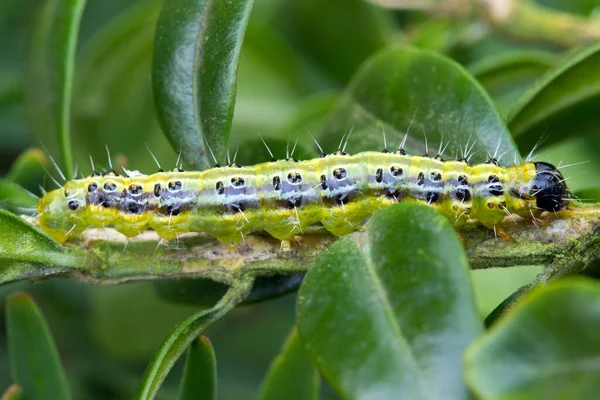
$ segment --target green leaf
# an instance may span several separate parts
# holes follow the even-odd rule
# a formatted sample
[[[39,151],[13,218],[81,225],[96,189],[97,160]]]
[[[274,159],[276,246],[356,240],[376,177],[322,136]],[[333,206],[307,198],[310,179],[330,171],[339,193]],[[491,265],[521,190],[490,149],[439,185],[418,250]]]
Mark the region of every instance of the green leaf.
[[[21,218],[0,209],[0,230],[2,234],[0,238],[0,282],[4,282],[28,277],[49,275],[75,268],[83,268],[89,265],[91,261],[84,252],[78,249],[65,248],[52,239],[47,235]]]
[[[286,274],[266,276],[260,276],[256,278],[252,290],[248,296],[241,305],[252,304],[279,297],[296,291],[299,287],[304,277],[304,273],[295,273],[293,274]]]
[[[23,392],[22,388],[18,385],[13,384],[3,393],[1,398],[0,399],[1,400],[20,400],[24,399]]]
[[[538,283],[536,278],[534,281],[522,286],[515,291],[499,303],[486,317],[484,321],[486,328],[490,327],[498,321],[498,319],[510,311],[512,307],[520,301],[522,297],[532,290]]]
[[[587,189],[584,189],[576,191],[575,194],[576,198],[577,198],[583,202],[588,203],[600,203],[600,188],[591,188]]]
[[[288,116],[286,123],[279,127],[273,135],[262,135],[265,142],[276,158],[283,158],[295,146],[294,159],[305,160],[319,156],[320,152],[307,132],[315,132],[319,130],[324,122],[327,115],[332,108],[338,96],[337,92],[322,92],[306,98],[300,103],[295,105],[295,112]],[[246,135],[235,141],[243,151],[238,154],[238,160],[243,165],[248,165],[260,163],[271,158],[269,153],[259,137],[255,135]]]
[[[449,54],[458,47],[464,44],[465,33],[468,29],[468,25],[464,21],[448,18],[437,18],[433,19],[429,18],[412,25],[408,30],[410,43],[417,47],[434,51],[441,53]]]
[[[354,77],[349,86],[332,112],[319,137],[328,150],[338,149],[338,144],[343,135],[352,130],[348,148],[351,152],[380,149],[383,145],[381,122],[385,129],[389,150],[395,150],[410,126],[409,139],[405,148],[410,152],[422,155],[425,151],[424,133],[429,145],[429,152],[433,157],[437,154],[440,142],[448,145],[445,155],[453,158],[468,142],[473,145],[473,161],[483,161],[491,154],[509,154],[500,161],[506,163],[511,159],[516,148],[502,120],[489,97],[477,82],[457,63],[439,54],[410,47],[399,47],[385,50],[369,59]]]
[[[21,154],[12,165],[8,174],[7,179],[23,187],[31,192],[35,192],[39,190],[39,186],[43,183],[46,172],[45,170],[49,165],[49,160],[42,150],[35,148],[30,148]]]
[[[156,22],[162,1],[145,0],[125,9],[110,20],[88,40],[82,48],[81,57],[79,61],[75,89],[79,100],[74,111],[74,130],[87,133],[77,141],[79,151],[75,155],[77,162],[86,169],[89,164],[88,153],[92,155],[98,168],[107,167],[105,144],[114,152],[114,161],[122,158],[126,163],[125,167],[143,171],[155,170],[156,166],[143,145],[147,144],[159,161],[166,165],[174,165],[177,155],[173,151],[158,124],[152,94],[151,82],[148,78],[151,68]],[[119,157],[119,152],[127,157]]]
[[[23,388],[23,392],[26,398],[33,400],[38,399],[59,400],[71,398],[63,369],[58,356],[56,347],[45,320],[32,298],[24,293],[18,293],[8,298],[6,307],[7,319],[7,339],[12,373],[14,381]]]
[[[395,28],[394,20],[390,12],[361,0],[330,0],[325,2],[318,0],[288,1],[280,20],[285,21],[284,29],[288,34],[292,43],[321,69],[327,77],[338,84],[345,84],[364,60],[369,56],[389,43]]]
[[[593,13],[597,9],[598,5],[596,1],[590,0],[572,0],[567,2],[560,0],[541,0],[536,2],[538,2],[549,8],[564,11],[570,14],[576,14],[578,15],[594,17]]]
[[[210,341],[206,336],[201,335],[192,343],[188,349],[180,396],[179,400],[196,400],[200,399],[205,400],[216,399],[216,386],[217,382],[216,373],[216,361],[214,351]]]
[[[22,103],[24,99],[24,78],[21,73],[13,72],[9,72],[3,69],[0,75],[0,109],[3,111],[12,106]],[[1,8],[0,13],[2,13]]]
[[[177,279],[175,280],[161,280],[154,282],[154,288],[159,296],[164,300],[175,303],[179,303],[197,305],[212,305],[219,301],[227,291],[228,287],[222,283],[206,279]]]
[[[600,325],[600,287],[597,283],[580,279],[560,281],[546,287],[537,289],[528,294],[507,316],[497,322],[488,333],[472,345],[466,353],[466,376],[471,388],[483,399],[575,399],[596,398],[600,388],[600,362],[600,342],[596,339]]]
[[[518,50],[486,58],[469,67],[469,70],[491,96],[499,110],[504,114],[513,106],[526,89],[555,63],[555,56],[547,52]]]
[[[0,208],[4,209],[16,214],[26,213],[30,213],[36,209],[37,205],[37,197],[19,185],[11,181],[0,178]]]
[[[183,159],[191,168],[200,169],[211,164],[207,156],[205,139],[219,161],[223,163],[232,120],[235,101],[237,68],[244,35],[254,0],[243,0],[225,3],[214,0],[172,0],[164,3],[157,25],[153,66],[153,86],[157,111],[161,125],[176,151],[181,151]]]
[[[163,299],[171,302],[196,305],[211,305],[216,303],[227,291],[227,285],[207,279],[186,279],[168,280],[160,280],[155,282],[154,286],[157,292]],[[299,287],[305,274],[299,273],[297,274],[291,274],[257,277],[254,284],[251,292],[242,304],[251,304],[279,297],[294,291]]]
[[[58,46],[56,54],[56,65],[55,69],[58,73],[57,92],[58,107],[56,111],[56,128],[57,140],[60,146],[63,167],[65,175],[69,177],[73,177],[73,167],[71,143],[71,109],[73,80],[75,65],[75,56],[80,22],[86,2],[86,0],[68,0],[60,2],[55,25],[57,30]]]
[[[518,104],[510,114],[509,127],[515,138],[519,143],[519,148],[525,151],[530,151],[540,138],[544,137],[544,146],[575,136],[587,135],[597,133],[600,122],[600,114],[596,112],[600,104],[600,71],[597,67],[600,62],[600,42],[582,49],[568,57],[545,75],[520,99]]]
[[[105,79],[96,82],[91,79],[94,74],[111,74],[118,75],[124,67],[114,63],[122,58],[127,58],[127,54],[122,50],[140,43],[132,42],[138,37],[144,35],[147,30],[151,30],[154,37],[154,30],[161,3],[159,0],[146,0],[136,3],[116,15],[102,26],[83,46],[76,79],[78,84],[84,86],[83,92],[98,90],[105,83]]]
[[[469,397],[462,381],[462,355],[467,346],[481,333],[482,329],[469,280],[468,262],[460,241],[449,222],[434,210],[422,205],[403,203],[381,210],[372,217],[365,232],[359,232],[343,238],[330,247],[308,272],[299,292],[297,307],[299,333],[317,367],[343,398],[396,398],[400,392],[409,399],[461,399]]]
[[[72,91],[75,62],[75,57],[79,27],[86,0],[46,0],[45,4],[40,9],[40,16],[34,32],[32,43],[32,76],[29,93],[31,107],[30,112],[32,118],[41,118],[41,123],[35,123],[34,130],[39,137],[50,139],[42,131],[46,129],[52,129],[60,151],[62,171],[68,177],[73,177],[73,156],[71,146],[71,113]]]
[[[294,328],[288,337],[280,353],[272,363],[262,384],[259,397],[260,400],[277,400],[281,399],[298,400],[315,400],[319,398],[319,375],[302,344],[296,328]]]
[[[223,316],[243,300],[251,290],[253,279],[247,276],[239,279],[213,308],[198,312],[182,322],[171,332],[157,352],[146,371],[134,398],[138,400],[148,400],[153,399],[170,370],[179,357],[188,347],[205,329]]]

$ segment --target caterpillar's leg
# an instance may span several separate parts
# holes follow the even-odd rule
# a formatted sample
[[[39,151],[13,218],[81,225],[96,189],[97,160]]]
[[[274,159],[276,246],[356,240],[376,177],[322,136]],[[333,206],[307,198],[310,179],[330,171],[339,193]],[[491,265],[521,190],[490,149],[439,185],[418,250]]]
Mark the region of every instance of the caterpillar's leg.
[[[509,242],[516,243],[516,241],[512,235],[505,230],[503,225],[499,224],[497,224],[493,226],[493,228],[495,236]]]
[[[533,224],[538,229],[543,226],[547,226],[548,224],[548,222],[540,218],[539,219],[540,214],[537,215],[535,214],[530,210],[531,217],[530,219]]]
[[[239,247],[242,246],[246,246],[246,242],[245,235],[240,231],[237,232],[240,234],[241,239],[237,240],[232,240],[227,243],[228,250],[229,254],[235,254],[239,252]]]
[[[280,248],[282,252],[287,252],[291,251],[291,243],[289,239],[284,239],[282,240],[281,241],[281,246]]]
[[[303,240],[305,236],[301,235],[295,235],[293,238],[294,242],[297,247],[306,247],[306,245],[303,241]]]

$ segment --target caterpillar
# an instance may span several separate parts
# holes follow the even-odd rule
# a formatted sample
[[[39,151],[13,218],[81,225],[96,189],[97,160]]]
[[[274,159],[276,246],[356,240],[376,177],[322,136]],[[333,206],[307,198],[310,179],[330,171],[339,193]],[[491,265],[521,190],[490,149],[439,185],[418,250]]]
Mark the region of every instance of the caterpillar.
[[[395,151],[366,151],[351,155],[342,150],[300,162],[292,157],[249,166],[241,166],[235,163],[202,171],[184,171],[178,168],[149,175],[128,171],[122,176],[112,169],[102,173],[94,172],[88,177],[69,181],[61,188],[48,192],[39,200],[37,211],[39,226],[61,244],[89,227],[112,226],[127,237],[135,237],[148,228],[155,230],[162,239],[170,240],[185,232],[204,232],[229,245],[239,244],[250,232],[264,231],[283,242],[319,226],[337,236],[346,235],[360,228],[362,223],[378,209],[400,202],[414,202],[426,204],[438,210],[457,227],[473,220],[495,229],[509,214],[535,220],[542,212],[556,212],[568,208],[570,195],[564,178],[554,165],[544,162],[529,162],[503,168],[493,156],[485,163],[469,165],[468,156],[446,161],[439,153],[436,157],[410,155],[400,148]]]

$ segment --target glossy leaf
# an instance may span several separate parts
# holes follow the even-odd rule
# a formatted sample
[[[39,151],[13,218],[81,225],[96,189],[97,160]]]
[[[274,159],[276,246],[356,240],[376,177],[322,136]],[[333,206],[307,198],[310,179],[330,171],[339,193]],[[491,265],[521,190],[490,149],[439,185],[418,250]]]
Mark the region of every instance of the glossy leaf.
[[[175,0],[164,3],[157,25],[153,66],[153,86],[157,111],[161,125],[176,151],[181,151],[183,159],[191,168],[200,169],[213,163],[206,149],[205,139],[221,164],[225,159],[225,152],[232,120],[235,101],[237,70],[241,47],[252,6],[254,0],[244,0],[226,3],[213,0]]]
[[[277,400],[281,399],[296,400],[315,400],[319,398],[319,375],[302,344],[296,328],[294,328],[287,339],[280,353],[272,363],[262,384],[260,394],[258,398],[261,400]]]
[[[84,268],[90,261],[82,250],[76,249],[70,249],[62,246],[48,236],[19,217],[6,211],[0,210],[0,230],[2,234],[0,238],[0,282],[25,278],[31,276],[41,276],[48,275],[74,268]]]
[[[7,179],[23,187],[31,192],[35,192],[39,191],[39,187],[44,181],[46,173],[45,168],[47,169],[49,165],[48,157],[39,148],[30,148],[21,154],[12,165],[8,174]]]
[[[217,382],[216,371],[216,361],[214,351],[210,340],[205,336],[201,334],[188,348],[181,390],[179,397],[180,400],[196,400],[200,399],[205,400],[216,399],[216,386]]]
[[[251,290],[253,280],[248,277],[239,279],[213,308],[197,312],[182,322],[171,332],[157,352],[147,369],[134,397],[137,400],[146,400],[153,399],[170,370],[181,355],[188,347],[205,329],[223,316],[243,300]]]
[[[317,367],[342,397],[356,399],[379,398],[396,398],[400,394],[409,399],[428,399],[432,398],[461,399],[469,397],[462,381],[462,353],[482,331],[469,280],[467,258],[460,242],[447,220],[431,208],[422,205],[402,203],[382,210],[374,215],[368,224],[366,232],[359,232],[343,238],[330,247],[308,272],[299,293],[297,307],[299,333]]]
[[[0,208],[7,210],[16,214],[27,213],[32,213],[37,208],[37,197],[17,184],[5,179],[0,179]]]
[[[288,1],[281,18],[285,23],[284,29],[296,47],[319,67],[327,77],[337,84],[345,84],[365,59],[388,44],[394,31],[394,21],[392,15],[388,11],[359,0],[330,0],[325,2],[318,0],[305,0],[301,1]]]
[[[42,132],[51,128],[56,137],[50,143],[57,142],[61,157],[60,160],[61,168],[65,176],[72,177],[74,165],[71,144],[71,121],[72,91],[76,52],[80,21],[85,7],[86,0],[69,0],[65,1],[48,0],[39,8],[40,12],[32,43],[33,65],[33,77],[30,81],[31,86],[29,95],[31,107],[30,111],[32,118],[40,118],[41,123],[35,123],[34,129],[39,137],[50,139]]]
[[[498,108],[502,114],[506,114],[528,87],[554,64],[556,60],[552,54],[535,51],[514,51],[509,53],[505,53],[495,56],[486,58],[468,68],[473,75],[482,85],[490,95]]]
[[[543,145],[548,145],[578,135],[587,135],[597,133],[600,122],[600,116],[596,111],[600,105],[600,71],[597,67],[600,62],[600,42],[583,49],[568,57],[545,75],[520,99],[518,104],[510,114],[509,127],[515,138],[519,143],[519,148],[528,153],[541,138],[545,138]]]
[[[58,356],[56,347],[44,318],[31,297],[24,293],[18,293],[8,298],[6,309],[7,317],[7,339],[12,373],[14,381],[22,387],[25,398],[33,400],[37,399],[60,400],[71,398],[63,369]]]
[[[410,125],[410,132],[406,147],[408,151],[419,155],[425,152],[425,134],[429,147],[429,154],[434,156],[438,153],[440,142],[448,145],[444,156],[455,157],[468,143],[473,144],[473,161],[484,161],[490,155],[508,154],[500,162],[509,164],[516,149],[508,131],[489,97],[477,82],[457,63],[439,54],[410,47],[399,47],[382,51],[368,60],[354,77],[331,114],[319,137],[327,151],[336,150],[343,135],[352,131],[348,147],[351,152],[383,149],[382,121],[387,137],[388,149],[396,150]]]
[[[531,292],[504,317],[497,322],[488,333],[472,345],[466,355],[466,376],[471,388],[483,399],[576,399],[595,398],[600,390],[600,365],[597,361],[600,357],[600,342],[596,339],[600,325],[600,287],[596,282],[580,280],[563,280]]]

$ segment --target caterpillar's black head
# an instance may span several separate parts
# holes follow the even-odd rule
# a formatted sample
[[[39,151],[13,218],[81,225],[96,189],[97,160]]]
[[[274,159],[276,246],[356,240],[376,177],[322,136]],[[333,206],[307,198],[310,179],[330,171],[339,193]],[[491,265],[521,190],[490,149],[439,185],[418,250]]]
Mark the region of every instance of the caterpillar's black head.
[[[533,186],[532,191],[536,199],[536,203],[537,207],[545,211],[558,211],[562,209],[566,209],[568,205],[569,192],[562,174],[551,164],[543,162],[535,162],[536,174]]]

